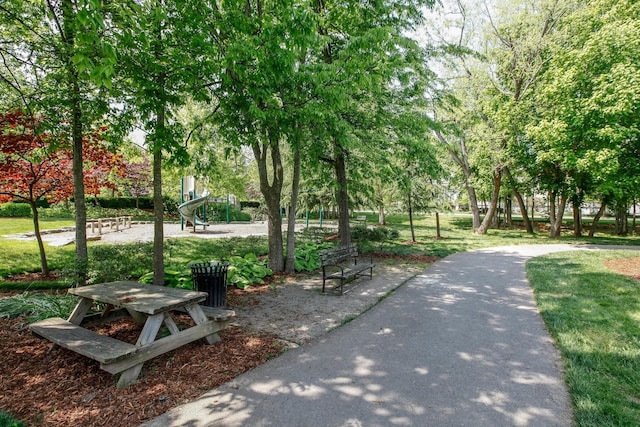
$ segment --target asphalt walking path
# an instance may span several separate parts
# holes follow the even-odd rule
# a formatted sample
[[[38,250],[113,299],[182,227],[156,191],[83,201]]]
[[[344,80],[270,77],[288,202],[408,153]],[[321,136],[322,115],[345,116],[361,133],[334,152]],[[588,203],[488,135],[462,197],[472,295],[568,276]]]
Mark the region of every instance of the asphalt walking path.
[[[539,316],[525,273],[525,262],[532,257],[553,252],[585,248],[565,245],[503,247],[460,253],[444,258],[406,283],[366,313],[314,342],[292,350],[185,405],[180,406],[149,422],[144,426],[209,426],[242,427],[291,426],[300,427],[455,426],[571,426],[572,419],[570,399],[563,381],[561,359]]]

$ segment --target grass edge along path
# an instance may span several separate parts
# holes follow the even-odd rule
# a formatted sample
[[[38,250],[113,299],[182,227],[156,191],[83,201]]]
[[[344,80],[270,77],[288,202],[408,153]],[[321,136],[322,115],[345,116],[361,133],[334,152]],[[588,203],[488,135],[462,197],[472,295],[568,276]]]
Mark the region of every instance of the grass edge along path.
[[[640,281],[612,272],[604,264],[608,259],[638,257],[638,251],[577,251],[552,254],[533,258],[527,264],[527,275],[533,289],[541,315],[563,358],[565,366],[565,378],[572,398],[576,426],[640,426]]]

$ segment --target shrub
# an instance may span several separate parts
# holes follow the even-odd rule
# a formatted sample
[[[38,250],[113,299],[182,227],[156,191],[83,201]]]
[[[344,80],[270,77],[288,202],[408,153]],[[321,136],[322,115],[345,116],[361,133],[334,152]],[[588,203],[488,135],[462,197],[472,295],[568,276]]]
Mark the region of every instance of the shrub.
[[[255,221],[262,221],[266,220],[267,216],[263,208],[244,208],[242,212],[245,214],[249,215],[250,218]]]
[[[211,222],[226,222],[227,214],[227,207],[225,204],[211,203],[207,205],[207,220]],[[251,221],[252,219],[250,214],[245,212],[240,211],[230,206],[229,211],[230,221]]]
[[[399,233],[397,230],[386,227],[379,227],[369,228],[363,225],[359,225],[351,227],[351,233],[352,239],[360,241],[383,242],[381,241],[391,240],[399,237]]]
[[[164,213],[170,216],[179,216],[178,208],[179,204],[178,200],[168,195],[163,195],[163,201]]]
[[[59,203],[52,205],[46,209],[40,210],[39,213],[40,218],[74,218],[74,210],[72,205],[67,203]]]
[[[24,203],[7,203],[0,205],[0,217],[32,217],[32,213],[31,208],[28,204]]]
[[[112,245],[96,245],[89,248],[89,255],[90,261],[88,274],[90,283],[100,283],[121,280],[134,279],[152,269],[152,244],[148,243],[136,243],[132,244]]]
[[[235,256],[230,257],[229,261],[230,265],[228,269],[227,282],[230,284],[235,284],[238,288],[243,289],[256,283],[260,284],[264,283],[264,277],[273,274],[272,270],[266,267],[265,262],[259,260],[255,254],[249,253],[243,257]]]
[[[114,198],[102,197],[87,199],[87,202],[93,202],[92,204],[103,208],[116,209],[131,209],[136,208],[137,204],[140,209],[153,209],[153,201],[151,197],[145,197],[139,197],[137,201],[135,197],[116,197]]]
[[[185,268],[179,267],[167,267],[164,271],[164,285],[168,287],[192,290],[193,286],[191,271],[189,267]],[[149,271],[138,279],[139,282],[152,285],[154,273]]]
[[[243,210],[247,208],[256,208],[254,209],[260,208],[261,204],[260,202],[256,201],[240,201],[240,209]]]
[[[239,289],[244,289],[256,283],[260,284],[264,283],[264,277],[273,274],[272,270],[266,267],[265,261],[260,261],[254,253],[248,253],[244,257],[238,256],[233,256],[229,257],[229,266],[227,272],[227,285],[236,285]],[[165,286],[186,289],[193,289],[192,275],[190,265],[194,262],[204,262],[199,259],[180,266],[172,265],[165,266]],[[153,282],[153,272],[147,272],[138,279],[139,282],[150,284]]]
[[[319,250],[328,248],[334,245],[330,243],[301,242],[295,245],[295,271],[313,271],[319,268],[320,264],[320,260],[318,252]]]
[[[1,410],[0,411],[0,427],[24,427],[25,425],[24,423],[18,420],[6,412]]]

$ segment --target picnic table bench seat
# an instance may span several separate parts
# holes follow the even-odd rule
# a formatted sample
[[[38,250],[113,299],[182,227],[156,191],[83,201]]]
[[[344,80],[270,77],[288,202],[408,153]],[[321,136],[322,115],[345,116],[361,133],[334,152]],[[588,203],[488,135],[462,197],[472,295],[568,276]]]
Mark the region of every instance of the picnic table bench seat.
[[[107,336],[102,335],[58,317],[38,321],[29,326],[32,332],[62,347],[78,353],[104,364],[108,364],[130,355],[136,351],[136,346]]]
[[[319,251],[323,278],[322,292],[325,293],[326,280],[340,280],[340,293],[343,294],[344,283],[350,279],[354,279],[360,276],[368,276],[371,280],[373,268],[375,265],[371,259],[369,262],[358,262],[359,258],[359,254],[356,245],[353,244],[345,247],[332,248]]]

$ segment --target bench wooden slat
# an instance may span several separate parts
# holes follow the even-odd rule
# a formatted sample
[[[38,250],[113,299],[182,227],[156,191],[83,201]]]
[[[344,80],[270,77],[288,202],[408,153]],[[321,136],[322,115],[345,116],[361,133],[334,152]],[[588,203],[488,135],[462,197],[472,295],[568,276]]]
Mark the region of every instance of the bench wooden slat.
[[[207,318],[211,319],[215,321],[226,321],[236,316],[235,310],[229,310],[218,307],[210,307],[202,305],[201,307]]]
[[[375,265],[368,263],[363,264],[356,264],[343,269],[342,271],[337,272],[327,275],[327,278],[332,278],[339,279],[344,276],[345,277],[350,277],[358,275],[360,273],[373,267]]]
[[[112,363],[117,360],[121,359],[135,352],[136,348],[135,345],[129,344],[110,337],[104,336],[67,321],[61,318],[50,318],[31,324],[29,327],[32,332],[42,337],[47,339],[60,346],[78,353],[104,364]]]
[[[219,307],[212,307],[201,305],[200,307],[205,314],[207,318],[216,321],[225,321],[230,320],[236,316],[235,310],[230,310]],[[188,311],[184,308],[174,310],[180,312],[185,313]]]

